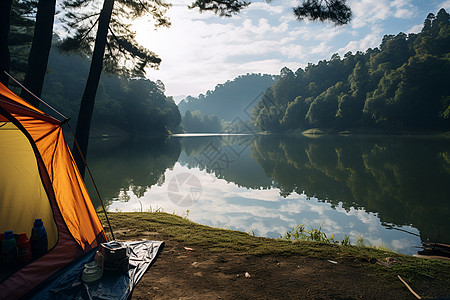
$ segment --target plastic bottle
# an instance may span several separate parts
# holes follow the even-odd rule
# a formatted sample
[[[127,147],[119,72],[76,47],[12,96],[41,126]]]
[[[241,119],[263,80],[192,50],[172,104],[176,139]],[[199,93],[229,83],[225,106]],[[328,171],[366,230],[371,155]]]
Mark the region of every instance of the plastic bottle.
[[[13,231],[5,231],[4,236],[2,243],[2,249],[1,251],[4,262],[4,263],[7,267],[11,267],[15,265],[17,262],[18,257],[17,254],[17,245],[16,241],[14,237]]]
[[[17,242],[18,252],[18,256],[19,262],[23,263],[26,262],[32,258],[31,251],[31,244],[26,233],[20,233],[18,237]]]
[[[46,253],[48,249],[48,244],[47,235],[42,219],[35,219],[33,228],[32,229],[31,239],[30,241],[31,243],[32,257],[35,258],[39,257]]]

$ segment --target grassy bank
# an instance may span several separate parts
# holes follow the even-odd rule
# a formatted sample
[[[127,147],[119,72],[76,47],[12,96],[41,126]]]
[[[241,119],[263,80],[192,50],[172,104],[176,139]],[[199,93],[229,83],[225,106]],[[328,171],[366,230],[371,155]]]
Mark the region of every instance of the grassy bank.
[[[377,276],[386,276],[393,279],[398,275],[413,283],[426,281],[434,285],[450,286],[450,261],[437,259],[419,258],[398,254],[393,252],[360,246],[344,246],[315,242],[299,241],[295,242],[254,236],[243,232],[216,228],[197,224],[187,219],[176,215],[158,212],[154,213],[108,213],[117,240],[129,240],[152,237],[153,239],[168,242],[173,241],[194,248],[202,248],[217,253],[229,253],[261,256],[266,255],[291,256],[299,255],[317,259],[332,260],[338,263],[356,262]]]

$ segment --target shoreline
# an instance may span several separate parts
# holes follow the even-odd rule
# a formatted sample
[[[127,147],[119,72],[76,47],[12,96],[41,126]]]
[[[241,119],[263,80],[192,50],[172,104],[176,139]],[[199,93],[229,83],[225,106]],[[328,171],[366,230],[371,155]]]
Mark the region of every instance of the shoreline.
[[[428,258],[420,258],[399,254],[389,251],[357,246],[342,246],[317,242],[276,240],[262,237],[256,237],[243,232],[215,228],[197,224],[185,218],[171,214],[156,212],[131,212],[129,213],[108,213],[117,240],[131,240],[144,239],[165,241],[166,246],[155,264],[164,268],[150,268],[136,292],[137,298],[148,296],[167,299],[182,296],[190,291],[194,295],[208,291],[212,293],[210,298],[222,297],[231,299],[245,290],[235,286],[236,280],[245,280],[244,268],[252,277],[245,284],[255,281],[265,282],[271,285],[260,290],[271,295],[274,290],[280,293],[286,293],[286,298],[295,298],[286,284],[284,276],[291,276],[291,283],[309,284],[310,290],[297,291],[299,295],[323,298],[337,297],[354,298],[358,295],[365,298],[377,298],[374,293],[381,291],[386,294],[380,298],[399,299],[407,298],[409,292],[398,279],[398,274],[422,297],[440,297],[450,295],[450,261]],[[314,272],[326,277],[327,286],[333,286],[334,292],[321,285],[315,286],[317,278],[301,276],[297,278],[295,271],[312,268]],[[176,282],[183,281],[182,290],[172,290],[154,274],[156,273],[165,278],[169,277]],[[355,275],[358,279],[363,274],[369,278],[355,288]],[[248,296],[257,296],[259,291],[248,285]],[[212,286],[204,282],[206,274]],[[105,226],[104,214],[99,214]],[[180,274],[192,274],[179,279]],[[147,290],[156,285],[158,289]],[[274,266],[271,261],[278,261]],[[289,270],[281,268],[285,265]],[[203,265],[205,270],[199,271]],[[332,294],[338,290],[339,294]]]

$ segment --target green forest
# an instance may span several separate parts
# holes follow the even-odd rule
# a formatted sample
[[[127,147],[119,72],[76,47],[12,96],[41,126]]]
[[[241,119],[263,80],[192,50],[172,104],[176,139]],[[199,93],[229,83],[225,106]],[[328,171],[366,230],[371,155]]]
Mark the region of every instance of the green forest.
[[[217,115],[204,115],[198,110],[192,112],[188,110],[185,114],[182,119],[182,129],[187,132],[215,132],[215,133],[223,131],[222,122]]]
[[[368,49],[364,52],[346,53],[343,58],[335,53],[330,60],[323,60],[294,72],[287,68],[281,70],[279,80],[268,89],[253,109],[251,119],[254,124],[259,130],[272,132],[304,130],[315,128],[337,130],[348,130],[352,129],[413,131],[420,130],[448,130],[450,126],[450,25],[449,14],[442,8],[436,15],[430,13],[425,20],[421,32],[417,34],[409,34],[385,35],[379,48]]]

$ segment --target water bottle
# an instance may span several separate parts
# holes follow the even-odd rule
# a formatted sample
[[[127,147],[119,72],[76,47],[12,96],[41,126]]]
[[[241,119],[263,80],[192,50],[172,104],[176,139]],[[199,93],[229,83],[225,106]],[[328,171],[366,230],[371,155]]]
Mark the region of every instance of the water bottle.
[[[28,261],[32,258],[31,251],[31,244],[26,233],[20,233],[18,237],[17,242],[18,254],[18,258],[19,262],[24,263]]]
[[[47,235],[42,219],[35,219],[33,229],[32,227],[31,242],[32,257],[35,258],[39,257],[46,253],[48,249],[48,244]]]
[[[17,245],[16,241],[14,237],[13,231],[5,231],[2,243],[1,254],[2,252],[3,263],[8,267],[13,267],[17,262],[18,256],[17,249]]]

